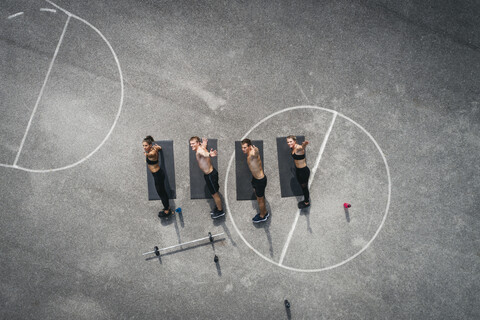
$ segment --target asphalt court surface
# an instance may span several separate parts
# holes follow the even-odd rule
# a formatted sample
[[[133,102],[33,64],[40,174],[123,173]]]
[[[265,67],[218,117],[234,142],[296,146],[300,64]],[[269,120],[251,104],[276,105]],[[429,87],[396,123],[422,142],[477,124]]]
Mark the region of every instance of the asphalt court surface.
[[[333,119],[334,114],[326,110],[312,109],[305,113],[305,118],[296,118],[306,129],[311,119],[315,119],[315,123],[320,123],[320,118],[325,121],[321,128],[332,126],[333,137],[330,141],[327,132],[311,132],[307,152],[313,179],[312,188],[321,190],[321,198],[316,191],[311,194],[312,202],[320,203],[313,209],[317,214],[311,215],[309,210],[302,210],[299,230],[294,229],[292,252],[284,259],[278,256],[285,250],[287,236],[292,226],[288,224],[275,224],[276,212],[280,211],[283,216],[292,219],[297,211],[293,206],[288,215],[278,209],[287,207],[290,199],[278,199],[278,195],[269,202],[270,206],[271,220],[264,225],[265,237],[258,237],[258,231],[252,228],[247,219],[242,219],[241,229],[245,228],[247,234],[245,238],[252,238],[252,248],[258,246],[258,250],[267,260],[299,270],[318,271],[329,268],[345,261],[365,247],[380,227],[388,209],[389,189],[387,171],[381,155],[369,137],[347,119],[340,117]],[[275,155],[276,137],[264,138],[273,130],[270,126],[278,127],[278,123],[286,122],[300,108],[283,112],[263,122],[249,134],[254,137],[266,139],[265,144],[274,144],[264,153]],[[342,199],[351,199],[362,209],[356,212],[368,212],[368,215],[360,214],[352,219],[344,213]],[[237,212],[247,211],[248,206],[238,202],[229,208],[232,212],[232,217],[237,221]],[[266,163],[264,170],[278,175],[278,169]],[[273,190],[280,190],[279,179],[274,179]],[[314,169],[317,161],[320,161],[317,167],[319,178],[315,179]],[[321,150],[322,141],[326,142],[325,148]],[[325,158],[317,159],[326,151]],[[343,136],[350,137],[345,142]],[[297,199],[303,199],[303,195]]]
[[[474,209],[480,192],[479,165],[479,73],[478,4],[463,2],[398,3],[389,1],[263,2],[191,3],[187,1],[100,1],[91,3],[6,0],[0,6],[1,105],[0,112],[1,235],[0,298],[2,318],[69,318],[100,319],[125,318],[208,319],[324,319],[417,318],[474,319],[480,317],[478,219]],[[174,140],[176,198],[172,203],[183,213],[159,220],[160,201],[148,201],[142,140],[148,134],[159,140]],[[218,138],[218,173],[226,217],[216,220],[210,218],[211,199],[190,199],[188,139],[194,135]],[[267,208],[271,215],[266,223],[253,224],[251,219],[259,209],[255,201],[236,201],[234,145],[244,137],[263,141]],[[276,137],[303,134],[309,142],[306,155],[311,174],[311,208],[300,211],[296,205],[304,196],[281,198],[279,184]],[[142,253],[204,237],[209,233],[224,233],[224,241],[181,247],[158,257],[143,258]],[[284,309],[284,299],[291,301],[291,309]],[[353,204],[348,211],[343,208],[344,201]]]

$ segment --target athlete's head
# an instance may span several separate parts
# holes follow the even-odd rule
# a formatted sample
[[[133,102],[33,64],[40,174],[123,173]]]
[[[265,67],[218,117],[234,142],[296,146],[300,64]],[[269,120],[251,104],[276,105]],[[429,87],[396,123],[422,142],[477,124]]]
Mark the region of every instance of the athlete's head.
[[[151,148],[154,141],[154,140],[152,136],[148,136],[144,138],[142,143],[144,151],[147,152],[149,152]]]
[[[192,150],[196,151],[198,147],[200,144],[200,138],[198,136],[194,136],[189,139],[189,141],[190,145],[192,149]]]
[[[292,135],[288,135],[290,136],[287,136],[286,140],[289,147],[292,148],[295,146],[297,140],[296,136]]]
[[[241,141],[241,145],[242,151],[244,154],[247,154],[250,149],[250,148],[252,145],[252,144],[251,140],[246,138]]]

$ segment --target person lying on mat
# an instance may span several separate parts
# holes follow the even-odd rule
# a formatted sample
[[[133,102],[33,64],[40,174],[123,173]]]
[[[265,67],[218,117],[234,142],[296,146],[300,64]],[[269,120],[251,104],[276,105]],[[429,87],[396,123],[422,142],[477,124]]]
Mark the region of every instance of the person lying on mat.
[[[196,159],[201,170],[203,171],[206,184],[214,200],[216,206],[211,214],[212,218],[218,218],[225,215],[225,213],[223,210],[222,203],[219,191],[218,177],[218,173],[211,163],[211,158],[217,156],[217,150],[213,150],[213,147],[209,152],[207,145],[208,140],[206,138],[202,138],[201,142],[199,136],[194,136],[190,138],[189,143],[192,150],[196,152]]]
[[[255,224],[256,223],[262,222],[267,220],[269,216],[265,204],[265,190],[267,183],[267,178],[263,171],[261,158],[260,156],[259,149],[253,145],[250,139],[242,139],[241,144],[242,152],[247,155],[247,163],[250,170],[252,174],[252,180],[251,182],[254,189],[257,200],[259,206],[260,212],[256,214],[252,220]]]
[[[158,213],[159,217],[163,217],[170,216],[172,213],[169,203],[169,198],[165,186],[165,175],[163,171],[159,165],[159,159],[158,152],[162,149],[160,145],[154,144],[154,140],[152,136],[147,136],[143,141],[142,146],[143,144],[144,153],[146,157],[146,161],[149,169],[153,176],[155,183],[155,187],[157,192],[161,199],[164,209]]]
[[[309,142],[305,141],[300,145],[297,144],[296,136],[291,135],[286,138],[288,146],[290,147],[292,156],[296,167],[296,175],[297,179],[300,184],[304,196],[304,200],[298,203],[298,208],[302,209],[310,206],[310,202],[308,186],[308,182],[310,174],[310,170],[307,166],[305,155],[305,149]]]

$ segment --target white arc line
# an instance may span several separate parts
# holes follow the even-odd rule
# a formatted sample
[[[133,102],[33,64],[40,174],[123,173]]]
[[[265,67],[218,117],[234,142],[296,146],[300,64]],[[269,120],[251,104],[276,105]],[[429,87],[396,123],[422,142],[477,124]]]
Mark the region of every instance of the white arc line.
[[[40,11],[45,12],[50,12],[55,13],[58,12],[54,9],[48,8],[40,8]]]
[[[13,166],[16,166],[17,163],[24,144],[34,117],[35,113],[37,109],[45,88],[48,81],[49,76],[54,64],[56,57],[58,53],[69,23],[71,16],[68,16],[61,35],[54,53],[53,57],[51,61],[41,89],[36,101],[35,105],[30,118],[28,122],[27,128],[21,142],[20,147],[17,153]]]
[[[108,132],[104,138],[97,147],[86,156],[79,160],[74,163],[61,167],[49,169],[34,169],[22,167],[17,165],[13,165],[5,164],[0,163],[0,167],[12,168],[28,172],[37,173],[47,173],[59,171],[69,169],[78,165],[82,163],[94,155],[106,142],[109,138],[113,131],[118,121],[121,114],[124,98],[124,80],[123,73],[121,67],[120,62],[117,55],[112,46],[108,40],[100,31],[100,30],[84,19],[81,18],[66,10],[49,0],[44,0],[68,16],[77,20],[83,23],[89,27],[96,32],[107,45],[114,59],[117,66],[119,76],[120,88],[120,93],[119,106],[114,120]]]
[[[332,120],[324,138],[321,146],[314,166],[309,180],[308,186],[309,190],[313,182],[315,174],[317,170],[323,153],[329,136],[331,132],[336,118],[338,113],[334,112]],[[279,260],[279,265],[282,265],[285,256],[289,246],[289,244],[293,236],[294,231],[300,215],[301,209],[299,209],[296,214],[292,227],[288,235]]]
[[[323,153],[329,136],[331,132],[338,113],[336,112],[335,111],[330,125],[328,129],[325,137],[320,148],[319,154],[318,155],[314,166],[312,170],[312,175],[310,179],[308,187],[310,188],[310,187],[313,182],[313,178],[317,170]]]
[[[384,215],[375,233],[369,241],[357,252],[343,260],[334,264],[315,269],[302,269],[279,264],[277,261],[274,261],[264,255],[250,244],[239,229],[235,222],[234,215],[230,207],[228,199],[229,198],[228,187],[229,176],[234,158],[235,154],[232,153],[226,170],[224,193],[225,204],[228,214],[227,219],[230,219],[233,227],[246,246],[263,259],[275,265],[290,271],[310,273],[328,271],[344,265],[352,261],[368,249],[378,236],[384,225],[388,216],[391,199],[392,183],[390,175],[390,170],[385,155],[377,142],[369,132],[363,127],[352,119],[336,111],[327,108],[316,106],[303,105],[299,106],[289,107],[275,112],[262,119],[247,131],[241,139],[247,138],[249,134],[263,123],[276,116],[285,112],[303,109],[310,109],[319,110],[332,113],[333,114],[337,113],[342,118],[352,123],[366,135],[372,142],[375,146],[381,157],[385,166],[387,181],[387,198]]]
[[[14,14],[13,14],[7,17],[7,19],[11,19],[24,14],[24,12],[19,12]]]

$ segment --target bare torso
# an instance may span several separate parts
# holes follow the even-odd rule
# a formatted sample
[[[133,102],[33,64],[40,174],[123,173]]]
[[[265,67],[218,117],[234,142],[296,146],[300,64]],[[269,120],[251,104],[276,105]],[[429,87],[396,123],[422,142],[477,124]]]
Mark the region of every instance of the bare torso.
[[[212,172],[213,170],[213,166],[212,166],[210,157],[207,157],[208,151],[201,146],[200,145],[197,149],[196,154],[196,159],[200,168],[204,173],[204,174],[208,174]]]
[[[247,156],[247,163],[251,172],[253,177],[256,179],[263,179],[265,175],[262,167],[262,163],[258,149],[259,148],[253,147],[252,147]]]

